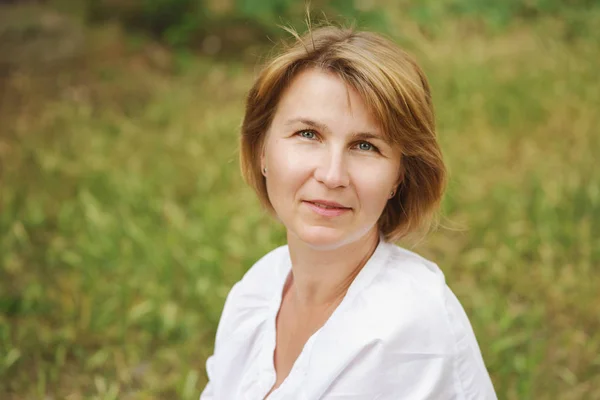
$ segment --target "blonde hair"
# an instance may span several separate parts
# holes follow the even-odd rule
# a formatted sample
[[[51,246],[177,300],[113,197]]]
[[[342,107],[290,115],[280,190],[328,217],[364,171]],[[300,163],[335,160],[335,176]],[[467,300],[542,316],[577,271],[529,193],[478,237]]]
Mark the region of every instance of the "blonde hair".
[[[301,37],[292,30],[296,42],[285,46],[282,52],[270,60],[261,71],[247,95],[245,114],[241,130],[241,147],[240,160],[243,177],[256,192],[261,201],[270,212],[274,211],[268,197],[265,178],[262,173],[260,162],[265,136],[273,119],[283,92],[298,73],[306,69],[315,68],[334,73],[359,93],[380,124],[386,138],[401,149],[401,181],[393,198],[389,200],[378,222],[380,232],[387,241],[395,241],[422,228],[429,228],[440,203],[446,185],[446,172],[440,148],[436,139],[434,113],[429,84],[423,72],[414,59],[391,41],[375,33],[330,26],[325,26],[313,30]]]

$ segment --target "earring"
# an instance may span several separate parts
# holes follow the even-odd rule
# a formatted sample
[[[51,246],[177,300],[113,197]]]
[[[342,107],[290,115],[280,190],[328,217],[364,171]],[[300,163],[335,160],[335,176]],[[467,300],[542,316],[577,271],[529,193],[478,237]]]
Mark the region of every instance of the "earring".
[[[395,191],[391,191],[390,194],[390,198],[393,198],[395,194]]]
[[[263,169],[263,174],[266,174],[267,173],[267,169],[265,166]]]

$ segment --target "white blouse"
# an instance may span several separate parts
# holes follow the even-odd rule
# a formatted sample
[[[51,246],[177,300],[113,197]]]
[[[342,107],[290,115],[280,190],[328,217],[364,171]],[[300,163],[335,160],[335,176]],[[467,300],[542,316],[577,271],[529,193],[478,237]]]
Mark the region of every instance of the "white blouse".
[[[350,286],[343,300],[324,325],[309,338],[286,379],[269,395],[268,400],[295,399],[301,400],[326,399],[330,400],[465,399],[497,399],[469,321],[460,303],[445,283],[444,275],[434,263],[393,244],[380,241],[376,250]],[[276,343],[275,321],[281,302],[283,286],[292,268],[288,247],[282,246],[269,253],[256,263],[231,290],[226,301],[216,335],[215,350],[206,365],[209,382],[201,395],[200,400],[263,400],[276,381],[273,357]]]

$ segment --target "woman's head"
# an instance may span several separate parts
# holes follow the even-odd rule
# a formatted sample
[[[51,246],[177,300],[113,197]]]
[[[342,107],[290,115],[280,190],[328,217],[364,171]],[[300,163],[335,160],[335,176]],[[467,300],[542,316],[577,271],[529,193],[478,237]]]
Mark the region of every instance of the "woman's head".
[[[445,169],[435,134],[435,124],[429,86],[421,69],[411,57],[391,42],[377,34],[325,26],[297,38],[296,43],[271,60],[260,73],[248,95],[241,137],[241,165],[245,179],[256,191],[263,204],[277,215],[290,231],[306,241],[327,246],[351,242],[376,229],[388,240],[395,240],[428,224],[441,199],[445,184]],[[334,201],[341,210],[324,207]]]

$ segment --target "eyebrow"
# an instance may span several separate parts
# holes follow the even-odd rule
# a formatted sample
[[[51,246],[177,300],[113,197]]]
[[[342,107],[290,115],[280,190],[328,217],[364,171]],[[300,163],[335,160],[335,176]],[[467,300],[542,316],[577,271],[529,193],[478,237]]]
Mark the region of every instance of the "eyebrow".
[[[299,122],[306,125],[316,128],[320,130],[329,131],[329,129],[326,125],[309,119],[303,118],[295,118],[288,120],[284,125],[289,126]]]
[[[287,121],[285,124],[287,127],[296,123],[301,123],[317,129],[323,131],[330,131],[326,124],[321,123],[310,119],[304,118],[294,118]],[[357,132],[352,134],[353,140],[374,140],[372,139],[380,140],[389,145],[392,145],[386,138],[380,135],[370,132]]]

